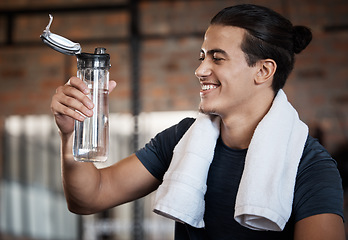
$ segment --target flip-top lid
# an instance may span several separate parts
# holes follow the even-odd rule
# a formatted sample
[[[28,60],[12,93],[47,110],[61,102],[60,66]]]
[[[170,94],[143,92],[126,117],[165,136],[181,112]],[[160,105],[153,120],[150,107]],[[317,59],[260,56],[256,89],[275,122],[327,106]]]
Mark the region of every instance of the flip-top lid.
[[[52,23],[53,19],[53,15],[49,14],[50,20],[46,28],[40,36],[40,37],[44,43],[55,50],[64,54],[71,55],[75,55],[81,53],[81,47],[79,43],[76,43],[69,40],[59,35],[50,32],[50,27]]]

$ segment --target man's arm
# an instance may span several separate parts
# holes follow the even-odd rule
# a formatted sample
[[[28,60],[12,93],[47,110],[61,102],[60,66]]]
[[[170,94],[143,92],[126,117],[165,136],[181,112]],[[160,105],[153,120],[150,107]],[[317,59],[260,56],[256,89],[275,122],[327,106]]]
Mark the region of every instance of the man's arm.
[[[72,212],[80,214],[91,214],[134,200],[142,197],[154,191],[159,186],[160,181],[153,177],[134,154],[120,161],[109,167],[101,169],[96,169],[92,163],[87,163],[72,161],[65,159],[62,160],[62,166],[63,186],[69,210]]]
[[[345,240],[345,231],[343,221],[339,215],[326,213],[328,214],[320,214],[308,217],[301,220],[296,223],[295,228],[294,240]]]
[[[134,154],[109,167],[102,169],[97,169],[93,163],[77,162],[73,159],[72,147],[73,143],[74,120],[81,120],[93,114],[91,110],[93,107],[92,101],[87,97],[89,91],[86,86],[79,78],[72,77],[67,84],[58,88],[55,95],[52,97],[51,108],[58,126],[61,138],[61,155],[63,186],[69,210],[76,213],[83,214],[91,214],[144,196],[155,190],[161,182],[151,175]],[[109,87],[110,91],[117,85],[112,80]]]

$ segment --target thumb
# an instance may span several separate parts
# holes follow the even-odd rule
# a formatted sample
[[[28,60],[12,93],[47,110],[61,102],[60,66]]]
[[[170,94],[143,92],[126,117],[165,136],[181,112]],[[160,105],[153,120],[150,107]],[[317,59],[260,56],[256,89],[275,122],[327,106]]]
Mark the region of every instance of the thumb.
[[[109,82],[109,93],[111,93],[115,88],[117,84],[115,81],[111,80]]]

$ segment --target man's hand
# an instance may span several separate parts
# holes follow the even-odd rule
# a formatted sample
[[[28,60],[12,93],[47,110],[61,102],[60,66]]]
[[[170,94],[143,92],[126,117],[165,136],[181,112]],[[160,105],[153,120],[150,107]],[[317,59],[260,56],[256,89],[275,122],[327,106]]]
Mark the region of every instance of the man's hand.
[[[67,135],[71,134],[74,129],[74,120],[83,121],[86,117],[90,117],[94,114],[92,110],[94,106],[92,101],[88,96],[90,91],[84,82],[80,79],[76,77],[72,77],[65,85],[57,88],[56,92],[52,98],[51,105],[51,110],[54,115],[56,123],[62,134]],[[109,93],[116,87],[116,81],[109,81]]]

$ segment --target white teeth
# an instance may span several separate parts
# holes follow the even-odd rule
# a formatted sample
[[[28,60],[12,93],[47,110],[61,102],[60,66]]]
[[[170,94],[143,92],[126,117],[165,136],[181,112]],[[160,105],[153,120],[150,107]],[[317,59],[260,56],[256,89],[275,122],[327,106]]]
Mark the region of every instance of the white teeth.
[[[208,90],[217,88],[217,86],[215,85],[202,85],[202,90]]]

